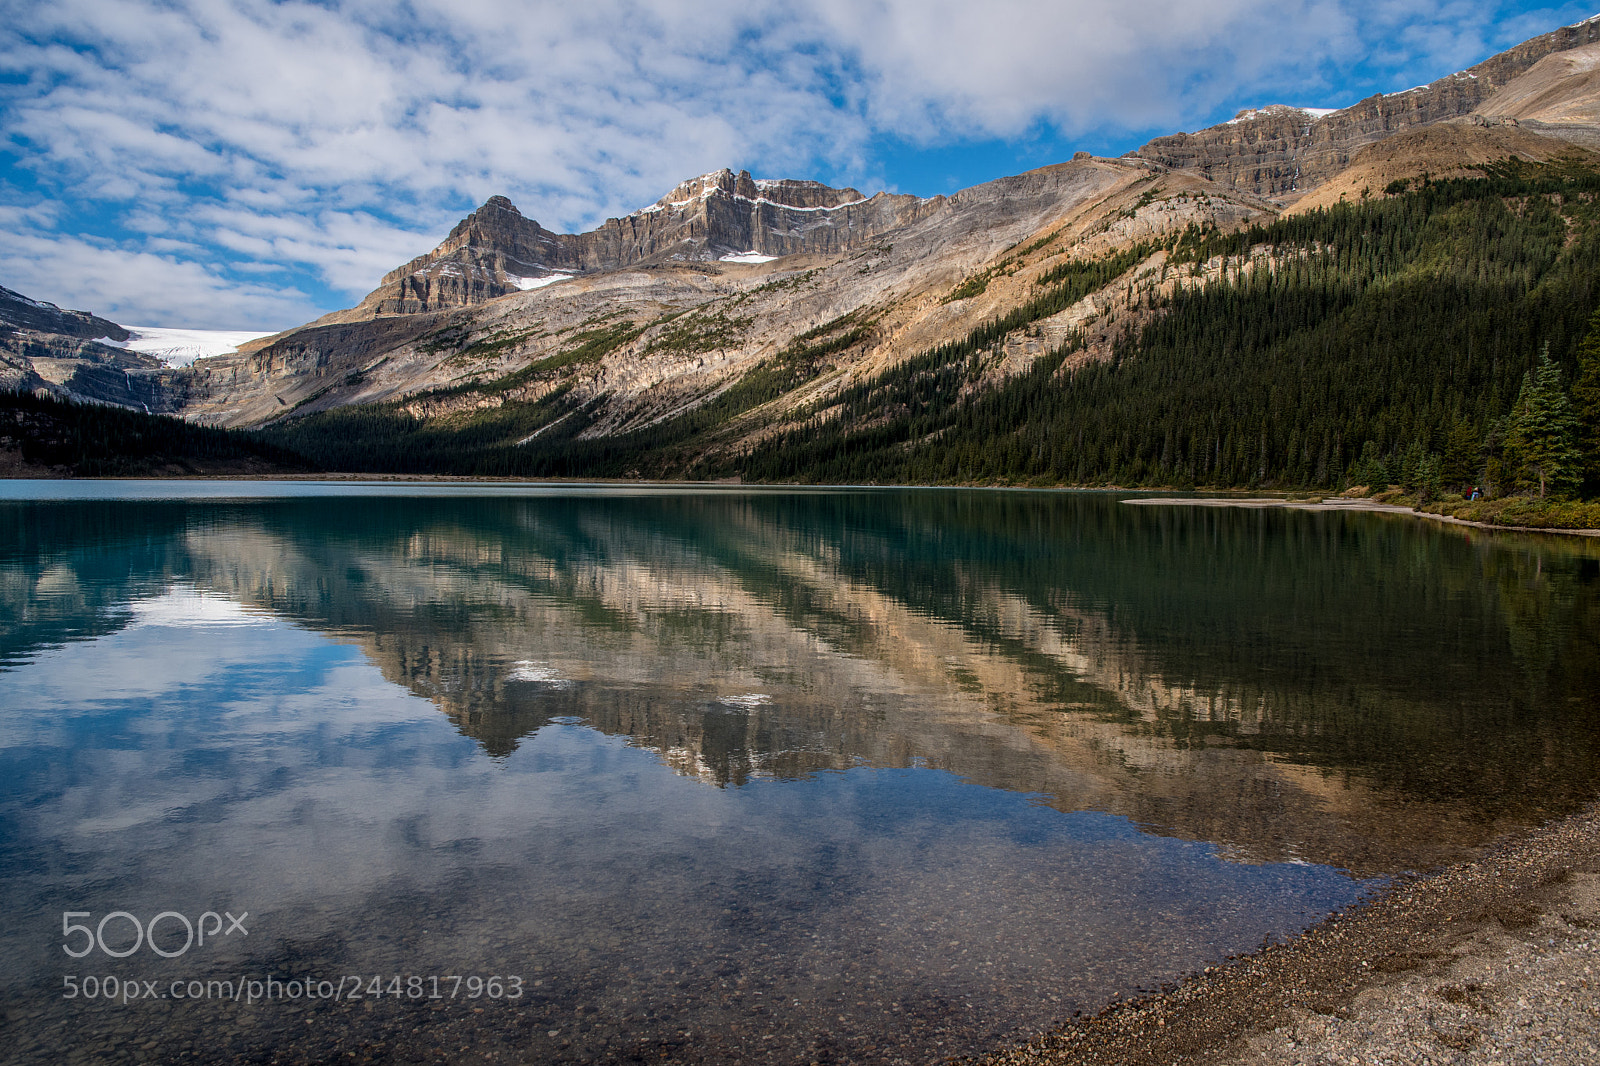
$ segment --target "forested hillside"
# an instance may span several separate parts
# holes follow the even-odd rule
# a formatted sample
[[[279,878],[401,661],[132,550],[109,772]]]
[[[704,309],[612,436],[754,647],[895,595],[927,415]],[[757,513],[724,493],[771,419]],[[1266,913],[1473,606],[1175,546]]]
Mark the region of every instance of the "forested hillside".
[[[1181,290],[1155,307],[1150,322],[1118,348],[1114,360],[1063,372],[1070,346],[992,393],[966,402],[960,396],[961,362],[933,353],[847,395],[843,413],[810,431],[788,433],[751,455],[746,472],[759,479],[954,481],[998,480],[1082,484],[1337,487],[1357,477],[1401,481],[1401,467],[1436,461],[1445,484],[1479,481],[1504,444],[1505,421],[1544,344],[1570,382],[1577,373],[1578,348],[1599,298],[1600,242],[1595,200],[1600,178],[1588,168],[1506,166],[1486,179],[1427,182],[1397,195],[1297,216],[1235,234],[1201,236],[1176,248],[1168,264],[1179,267],[1217,255],[1237,257],[1244,269],[1229,279]]]
[[[247,475],[308,472],[316,468],[308,461],[284,448],[262,440],[253,433],[192,425],[179,419],[105,405],[74,402],[28,392],[0,391],[0,470],[7,476],[71,476],[96,477],[217,475]]]
[[[1595,446],[1595,388],[1583,392],[1579,351],[1600,298],[1600,174],[1585,165],[1505,163],[1483,178],[1401,183],[1362,200],[1228,233],[1198,228],[1088,261],[1069,261],[1036,278],[1034,297],[957,341],[916,356],[829,397],[823,409],[786,409],[773,399],[825,370],[831,344],[858,339],[871,321],[843,319],[765,363],[710,404],[630,435],[583,441],[584,409],[564,406],[559,389],[533,404],[498,406],[464,425],[424,424],[394,404],[332,411],[287,422],[270,435],[330,468],[546,476],[742,477],[754,481],[1042,484],[1318,488],[1384,480],[1464,487],[1483,481],[1500,493],[1536,482],[1511,416],[1546,345],[1569,417],[1586,419],[1589,447]],[[978,384],[1002,339],[1120,277],[1137,264],[1157,264],[1180,284],[1133,290],[1127,310],[1142,324],[1126,332],[1109,360],[1083,360],[1073,339],[994,388]],[[743,453],[716,449],[730,419],[741,414],[789,426]]]

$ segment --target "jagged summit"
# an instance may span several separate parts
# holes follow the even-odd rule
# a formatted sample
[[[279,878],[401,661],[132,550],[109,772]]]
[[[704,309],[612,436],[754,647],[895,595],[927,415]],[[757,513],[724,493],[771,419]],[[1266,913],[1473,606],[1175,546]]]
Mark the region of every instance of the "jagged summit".
[[[724,168],[681,183],[656,203],[583,234],[556,234],[523,215],[508,197],[495,195],[456,225],[438,247],[390,272],[358,308],[328,317],[338,321],[445,310],[565,281],[578,275],[653,262],[711,261],[734,255],[749,263],[795,254],[842,252],[875,239],[880,233],[926,215],[944,201],[881,193],[869,198],[852,188],[837,189],[816,181],[756,178]]]
[[[459,222],[439,246],[386,275],[367,303],[377,302],[375,313],[405,313],[468,305],[567,276],[551,268],[551,261],[559,258],[557,237],[532,220],[525,218],[508,198],[497,194]]]
[[[747,170],[736,173],[724,168],[683,182],[655,203],[634,213],[635,215],[687,207],[715,195],[758,204],[770,204],[804,210],[828,210],[867,200],[862,194],[853,188],[836,189],[817,181],[784,179],[753,179]]]
[[[502,195],[494,195],[470,215],[458,222],[446,239],[446,243],[465,239],[470,243],[474,241],[495,240],[502,236],[510,236],[514,240],[532,240],[537,243],[545,232],[536,220],[525,218],[509,198]]]

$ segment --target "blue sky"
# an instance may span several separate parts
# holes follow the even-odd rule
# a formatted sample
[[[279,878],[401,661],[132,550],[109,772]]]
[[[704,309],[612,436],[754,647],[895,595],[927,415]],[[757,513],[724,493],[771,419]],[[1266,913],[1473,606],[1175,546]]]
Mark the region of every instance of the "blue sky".
[[[1480,0],[662,0],[585,0],[584,4],[489,0],[0,0],[0,286],[133,325],[281,329],[355,302],[389,269],[433,246],[463,214],[498,192],[553,230],[579,231],[652,202],[681,180],[727,165],[763,177],[809,177],[841,185],[934,195],[1067,158],[1077,149],[1116,156],[1162,133],[1201,128],[1267,102],[1332,108],[1436,79],[1526,38],[1593,15],[1597,0],[1559,6]]]

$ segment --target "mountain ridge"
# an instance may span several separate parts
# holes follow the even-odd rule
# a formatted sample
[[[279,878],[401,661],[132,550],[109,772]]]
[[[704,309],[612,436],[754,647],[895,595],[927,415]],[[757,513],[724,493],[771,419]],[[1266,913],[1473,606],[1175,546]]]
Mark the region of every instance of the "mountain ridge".
[[[1290,113],[1274,112],[1197,131],[1158,137],[1128,154],[1174,169],[1192,169],[1213,180],[1266,196],[1294,196],[1324,182],[1346,166],[1361,148],[1408,129],[1470,115],[1501,88],[1524,74],[1546,56],[1600,41],[1600,20],[1591,19],[1539,35],[1466,69],[1407,90],[1372,96],[1307,123]]]
[[[933,447],[963,404],[984,405],[1019,381],[1048,377],[1047,393],[1116,365],[1165,314],[1211,287],[1242,288],[1261,270],[1302,277],[1320,245],[1237,247],[1228,242],[1324,207],[1375,204],[1440,181],[1486,177],[1499,188],[1577,189],[1569,214],[1589,196],[1581,178],[1600,158],[1582,146],[1600,127],[1600,23],[1555,30],[1434,83],[1332,112],[1276,105],[1246,110],[1210,130],[1159,139],[1117,160],[1087,156],[926,199],[718,170],[681,182],[654,203],[582,234],[555,234],[496,196],[460,221],[435,248],[391,271],[361,304],[179,371],[155,372],[152,408],[227,426],[277,426],[283,440],[320,448],[342,434],[356,444],[327,452],[361,468],[446,470],[470,440],[477,472],[741,473],[748,462],[766,478],[793,476],[772,442],[835,435],[846,449],[891,426],[905,454]],[[1317,462],[1292,468],[1322,476],[1349,464],[1348,445],[1327,439]],[[919,412],[926,388],[939,395],[937,418]],[[1448,186],[1474,213],[1487,220],[1481,200]],[[1396,225],[1388,214],[1366,212],[1363,224]],[[1416,204],[1446,203],[1430,192]]]

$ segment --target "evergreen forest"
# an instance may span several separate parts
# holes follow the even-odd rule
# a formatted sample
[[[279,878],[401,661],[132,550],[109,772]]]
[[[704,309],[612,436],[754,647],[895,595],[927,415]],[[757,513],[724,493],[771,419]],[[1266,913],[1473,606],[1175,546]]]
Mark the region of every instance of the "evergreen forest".
[[[80,403],[25,391],[0,391],[0,448],[14,449],[25,462],[83,477],[106,477],[229,472],[254,473],[297,473],[314,469],[304,457],[249,432],[194,425],[174,417],[150,414],[111,405]]]

